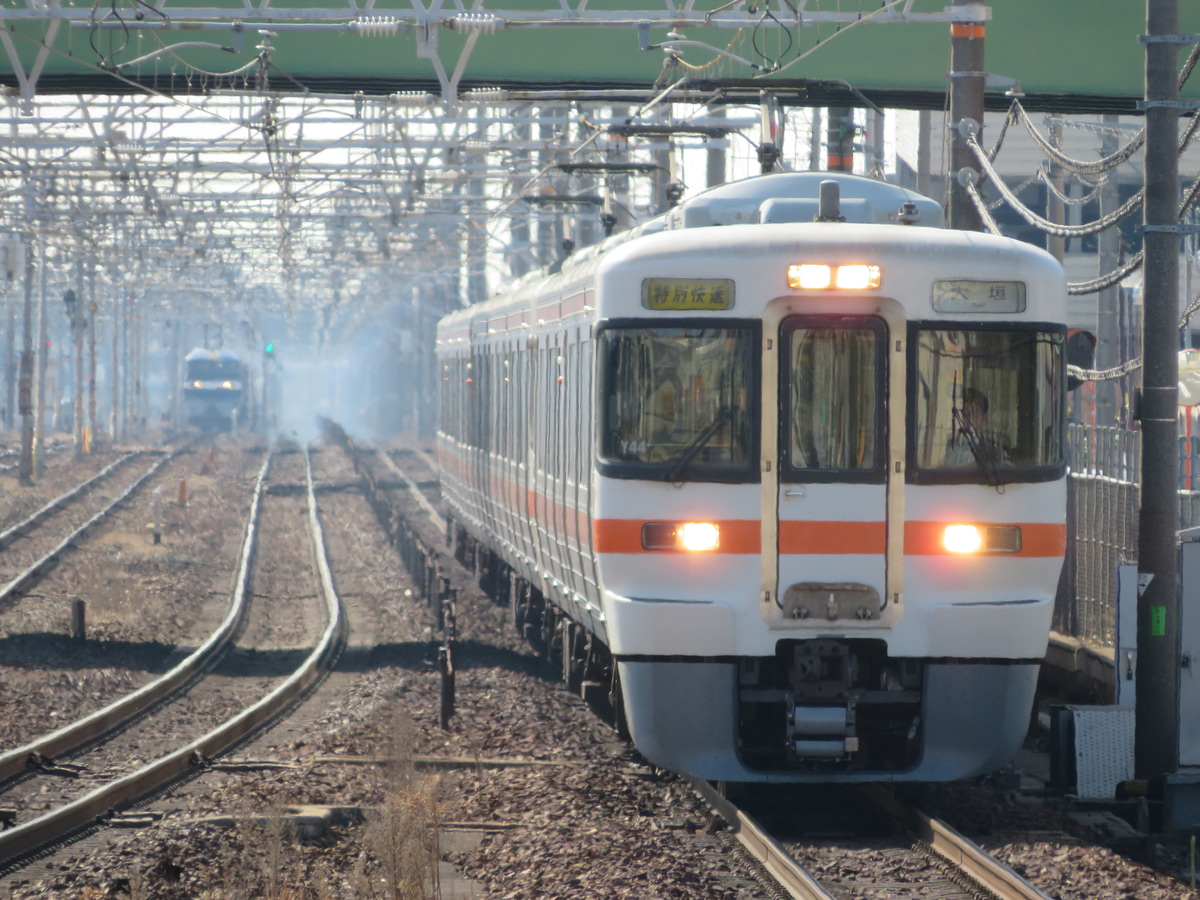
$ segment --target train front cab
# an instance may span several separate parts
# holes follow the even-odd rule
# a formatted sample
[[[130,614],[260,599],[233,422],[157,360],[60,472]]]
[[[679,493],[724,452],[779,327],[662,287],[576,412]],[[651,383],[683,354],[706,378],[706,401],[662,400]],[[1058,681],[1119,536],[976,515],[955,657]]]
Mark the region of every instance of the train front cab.
[[[1065,544],[1064,329],[1059,322],[1012,315],[1030,308],[1025,284],[997,275],[934,282],[931,310],[907,314],[898,301],[880,297],[852,300],[828,291],[780,297],[767,304],[760,330],[741,324],[762,346],[749,414],[761,427],[742,447],[762,469],[743,479],[702,462],[710,443],[727,444],[730,387],[704,404],[691,435],[652,478],[668,485],[641,485],[647,521],[633,522],[624,543],[602,533],[599,551],[623,550],[623,570],[648,576],[654,566],[636,561],[658,550],[659,583],[637,597],[620,596],[637,578],[613,575],[612,556],[605,566],[610,639],[619,666],[631,734],[640,750],[655,764],[719,781],[941,781],[984,773],[1008,762],[1026,734]],[[609,331],[600,344],[601,364],[663,358],[657,344],[691,337],[688,358],[702,359],[705,341],[730,335],[680,319]],[[704,515],[703,493],[721,497],[725,518],[712,523],[720,535],[712,548],[689,552],[681,549],[683,521]],[[637,455],[652,465],[647,444],[610,436],[622,402],[609,400],[601,459]],[[686,583],[689,570],[708,571],[717,602],[671,596],[670,579]],[[989,421],[969,423],[970,403],[981,392],[989,399]],[[635,503],[637,493],[614,479],[600,495]],[[756,601],[732,593],[748,571],[759,587]],[[1039,288],[1052,297],[1062,292],[1061,277],[1044,270]],[[651,408],[654,377],[627,405]],[[936,315],[966,308],[985,310],[974,322]],[[693,407],[704,372],[692,366],[687,394]],[[600,382],[602,399],[620,393],[611,373]],[[614,351],[620,331],[633,349]],[[698,562],[707,551],[723,563]]]

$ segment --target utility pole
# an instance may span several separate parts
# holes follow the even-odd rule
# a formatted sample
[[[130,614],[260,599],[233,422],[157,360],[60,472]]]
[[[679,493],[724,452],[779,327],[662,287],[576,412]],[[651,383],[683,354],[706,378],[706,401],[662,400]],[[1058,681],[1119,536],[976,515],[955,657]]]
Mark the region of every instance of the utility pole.
[[[88,423],[89,430],[86,445],[86,452],[93,453],[93,443],[96,434],[97,412],[96,381],[97,369],[96,346],[96,313],[98,305],[95,301],[94,273],[91,279],[90,299],[88,310]]]
[[[74,348],[73,377],[74,385],[71,420],[75,457],[80,460],[84,454],[84,438],[82,400],[83,396],[83,337],[86,320],[82,310],[83,284],[83,263],[77,262],[77,290],[68,290],[64,296],[64,305]]]
[[[1065,182],[1062,165],[1052,160],[1050,166],[1047,202],[1047,218],[1053,223],[1062,225],[1067,224],[1067,208],[1062,196],[1065,190]],[[1050,116],[1049,139],[1054,146],[1061,149],[1063,142],[1063,134],[1062,115],[1057,113]],[[1066,238],[1059,235],[1048,235],[1047,240],[1047,250],[1062,264],[1066,250]]]
[[[854,164],[854,141],[855,133],[854,110],[849,107],[829,107],[827,113],[826,138],[827,170],[833,172],[853,172]]]
[[[706,187],[711,188],[725,183],[727,179],[727,158],[726,149],[728,138],[708,141],[706,155]],[[727,116],[726,107],[716,102],[711,102],[706,112],[711,119],[723,119]]]
[[[1096,365],[1101,370],[1117,366],[1122,358],[1120,318],[1120,303],[1121,287],[1119,283],[1102,289],[1098,295]],[[1128,428],[1130,424],[1123,411],[1122,394],[1123,381],[1096,382],[1094,408],[1095,424],[1099,426]],[[1119,267],[1121,232],[1115,227],[1102,230],[1098,236],[1098,276],[1112,271]],[[1117,131],[1118,119],[1117,115],[1105,114],[1101,121],[1108,127],[1102,132],[1100,151],[1102,158],[1111,155],[1118,149]],[[1115,179],[1109,178],[1100,190],[1100,215],[1111,215],[1121,204]]]
[[[977,231],[982,230],[982,221],[961,179],[973,177],[978,184],[980,165],[967,143],[962,123],[967,120],[976,123],[978,136],[982,139],[986,72],[984,68],[984,45],[986,8],[977,0],[953,0],[951,11],[955,14],[950,26],[951,40],[951,58],[949,112],[951,150],[948,207],[948,227],[955,229]]]
[[[49,399],[47,375],[50,352],[49,325],[46,309],[47,273],[49,256],[45,231],[42,231],[39,244],[39,295],[36,316],[37,341],[36,350],[36,374],[33,387],[35,437],[32,446],[32,461],[34,478],[40,477],[44,471],[44,452],[46,441],[46,405]]]
[[[16,325],[16,300],[13,294],[13,286],[23,252],[23,246],[16,235],[8,235],[3,246],[5,265],[3,276],[5,285],[5,301],[7,317],[5,342],[6,346],[4,368],[4,415],[2,424],[4,428],[11,429],[15,421],[16,413],[16,380],[17,371],[15,343]]]
[[[19,469],[19,479],[22,485],[31,486],[34,482],[33,378],[34,372],[33,333],[33,315],[32,304],[35,263],[31,240],[26,248],[24,273],[23,348],[20,361],[18,396],[18,411],[21,418],[22,446]],[[30,184],[28,200],[32,204],[32,184]]]
[[[1178,722],[1179,632],[1178,551],[1177,430],[1179,229],[1178,138],[1178,0],[1147,0],[1145,87],[1145,110],[1144,299],[1143,387],[1140,408],[1142,442],[1141,504],[1139,516],[1135,749],[1135,776],[1148,781],[1153,794],[1178,767]]]

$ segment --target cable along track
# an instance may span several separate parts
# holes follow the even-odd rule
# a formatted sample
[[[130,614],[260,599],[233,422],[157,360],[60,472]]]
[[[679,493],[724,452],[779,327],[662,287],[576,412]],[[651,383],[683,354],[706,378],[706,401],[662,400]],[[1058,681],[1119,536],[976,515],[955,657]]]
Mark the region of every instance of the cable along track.
[[[345,628],[340,599],[335,592],[316,501],[311,462],[306,450],[304,457],[308,533],[312,547],[324,628],[288,676],[263,696],[199,737],[190,739],[150,762],[106,780],[82,796],[69,800],[41,815],[0,832],[0,872],[16,869],[38,852],[113,813],[125,809],[179,779],[192,775],[209,760],[222,755],[279,715],[323,678],[340,648]],[[10,790],[41,769],[57,774],[78,774],[78,768],[58,761],[102,741],[142,716],[157,712],[164,700],[194,688],[246,627],[255,554],[259,549],[262,511],[267,479],[276,453],[269,453],[257,477],[227,616],[205,642],[167,674],[104,709],[0,756],[0,786]]]

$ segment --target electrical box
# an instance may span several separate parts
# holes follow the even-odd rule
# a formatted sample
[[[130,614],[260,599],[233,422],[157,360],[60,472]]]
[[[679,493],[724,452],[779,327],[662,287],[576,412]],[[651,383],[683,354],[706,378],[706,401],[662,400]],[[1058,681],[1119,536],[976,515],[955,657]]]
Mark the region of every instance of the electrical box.
[[[1180,576],[1181,605],[1179,628],[1180,642],[1179,649],[1180,659],[1178,700],[1179,704],[1179,763],[1181,767],[1200,766],[1200,677],[1196,671],[1196,656],[1200,649],[1200,528],[1191,528],[1180,533],[1181,545]]]

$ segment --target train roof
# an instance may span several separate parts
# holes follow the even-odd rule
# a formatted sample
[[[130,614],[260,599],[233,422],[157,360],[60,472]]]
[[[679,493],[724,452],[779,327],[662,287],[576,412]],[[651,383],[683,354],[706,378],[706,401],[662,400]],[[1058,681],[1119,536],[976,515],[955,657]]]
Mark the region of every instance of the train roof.
[[[214,361],[231,361],[235,362],[239,361],[239,357],[231,351],[220,349],[196,348],[189,352],[185,357],[185,362],[190,362],[203,359]]]
[[[812,222],[818,213],[821,185],[826,182],[837,183],[840,195],[840,213],[845,221],[855,223],[898,224],[902,222],[927,227],[944,228],[945,216],[941,204],[925,196],[888,182],[840,172],[794,172],[762,175],[720,185],[702,192],[682,202],[663,216],[664,230],[725,225]],[[906,203],[911,205],[902,215],[901,209]]]
[[[936,257],[946,246],[985,245],[998,263],[1014,264],[1017,256],[1027,266],[1037,254],[1045,255],[1045,267],[1034,265],[1041,276],[1062,280],[1061,266],[1046,252],[1011,238],[980,232],[947,230],[943,206],[936,201],[895,184],[848,173],[828,172],[793,172],[754,176],[702,191],[661,216],[583,248],[551,266],[530,272],[503,285],[486,301],[446,314],[441,323],[455,331],[475,319],[487,319],[535,286],[538,293],[564,288],[597,265],[624,265],[634,257],[653,257],[686,245],[700,255],[719,257],[728,254],[729,226],[736,226],[749,243],[763,251],[780,240],[802,237],[811,247],[828,242],[831,247],[853,248],[868,240],[878,247]],[[823,183],[837,183],[837,212],[847,231],[831,232],[817,219]],[[783,235],[776,227],[782,224],[793,226]]]

